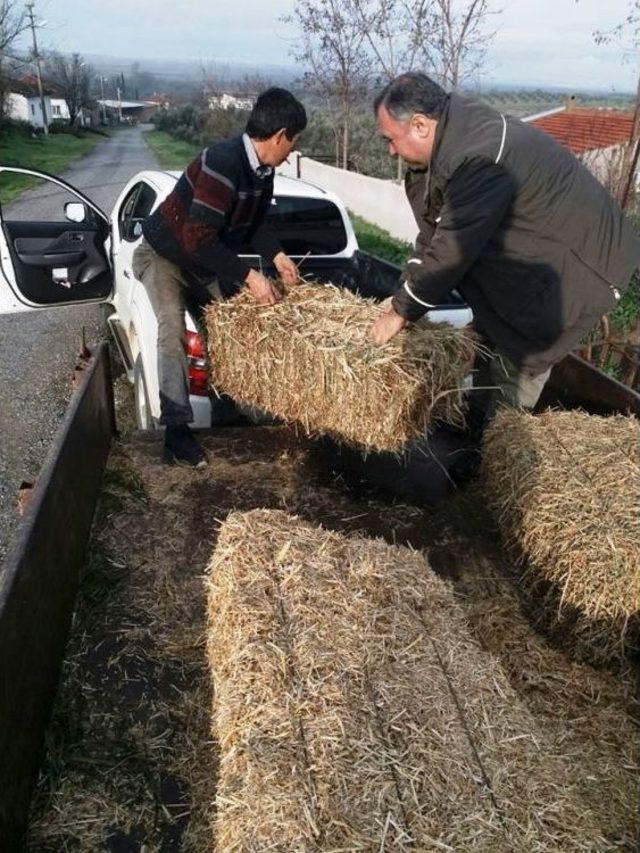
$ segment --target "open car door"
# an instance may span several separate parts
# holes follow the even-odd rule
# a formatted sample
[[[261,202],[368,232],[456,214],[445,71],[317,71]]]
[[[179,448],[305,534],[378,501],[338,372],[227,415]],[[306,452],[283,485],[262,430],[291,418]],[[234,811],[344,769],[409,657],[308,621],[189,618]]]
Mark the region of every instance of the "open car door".
[[[26,168],[0,165],[0,187],[3,179],[14,174],[34,176],[43,182],[35,192],[6,206],[0,206],[0,315],[73,304],[106,301],[113,287],[113,275],[110,254],[109,218],[88,198],[63,180],[44,172]]]

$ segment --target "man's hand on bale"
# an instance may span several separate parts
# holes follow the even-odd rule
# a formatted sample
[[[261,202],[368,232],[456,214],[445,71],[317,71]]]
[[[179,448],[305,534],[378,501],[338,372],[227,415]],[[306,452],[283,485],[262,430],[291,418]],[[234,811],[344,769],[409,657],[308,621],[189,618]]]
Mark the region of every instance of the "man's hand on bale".
[[[393,338],[399,332],[408,325],[408,321],[399,315],[395,310],[391,304],[384,313],[380,315],[371,328],[369,332],[369,338],[377,345],[383,345]]]
[[[284,253],[284,252],[280,252],[274,257],[273,262],[281,278],[285,285],[293,285],[297,283],[299,279],[298,269],[294,262]]]
[[[272,281],[256,270],[251,270],[245,280],[247,286],[253,297],[258,304],[266,306],[274,305],[283,298]]]

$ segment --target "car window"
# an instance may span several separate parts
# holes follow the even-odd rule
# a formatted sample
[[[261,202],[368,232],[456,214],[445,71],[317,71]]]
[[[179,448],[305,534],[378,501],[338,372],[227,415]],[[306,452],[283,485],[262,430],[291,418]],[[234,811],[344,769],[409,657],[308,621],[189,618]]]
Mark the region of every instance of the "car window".
[[[142,183],[137,183],[128,193],[120,208],[118,219],[120,239],[128,239],[127,237],[134,207]]]
[[[29,184],[37,179],[10,172],[2,171],[0,175],[0,204],[2,204],[2,215],[5,221],[24,222],[57,222],[64,223],[67,219],[64,207],[69,203],[79,203],[79,198],[70,191],[56,183],[48,180],[38,180],[34,188],[29,188]],[[84,221],[88,223],[96,221],[90,208],[86,208]],[[27,189],[24,194],[18,190]],[[14,199],[8,203],[4,199]]]
[[[132,188],[121,206],[119,220],[119,227],[121,239],[130,242],[136,241],[142,234],[142,222],[150,213],[154,205],[157,195],[155,191],[145,182],[141,181]]]
[[[290,196],[278,196],[273,199],[267,217],[267,221],[276,235],[285,252],[290,255],[331,255],[339,253],[346,248],[348,239],[340,210],[334,203],[321,199]]]
[[[146,183],[142,182],[140,193],[136,200],[135,206],[133,214],[133,218],[137,220],[143,220],[148,216],[152,209],[157,196],[156,192]]]

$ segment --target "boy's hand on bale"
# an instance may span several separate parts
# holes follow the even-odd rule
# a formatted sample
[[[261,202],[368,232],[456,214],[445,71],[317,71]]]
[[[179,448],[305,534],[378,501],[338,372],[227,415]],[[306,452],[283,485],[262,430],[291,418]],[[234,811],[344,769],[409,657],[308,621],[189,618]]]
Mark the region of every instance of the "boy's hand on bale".
[[[369,332],[369,338],[377,345],[383,345],[393,338],[399,332],[408,325],[408,321],[399,315],[391,305],[384,313],[380,315],[371,328]]]
[[[294,262],[283,252],[279,252],[273,259],[274,264],[281,278],[285,285],[293,285],[297,283],[299,279],[298,269]]]
[[[248,288],[257,303],[265,306],[274,305],[282,299],[282,296],[272,281],[256,270],[251,270],[248,275],[245,281]]]

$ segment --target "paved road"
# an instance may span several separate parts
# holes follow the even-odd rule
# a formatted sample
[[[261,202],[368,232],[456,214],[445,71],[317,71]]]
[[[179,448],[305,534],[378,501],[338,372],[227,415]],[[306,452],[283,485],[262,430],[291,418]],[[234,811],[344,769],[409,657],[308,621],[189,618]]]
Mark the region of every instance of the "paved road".
[[[35,479],[66,406],[70,392],[70,377],[81,340],[81,329],[85,327],[88,341],[95,340],[101,335],[100,310],[96,305],[43,310],[0,317],[0,561],[6,554],[19,519],[16,508],[16,494],[22,480]],[[125,183],[139,170],[158,167],[156,159],[144,141],[142,127],[122,131],[100,144],[87,156],[63,173],[61,177],[84,192],[109,214]],[[51,190],[52,184],[45,184],[27,192],[4,210],[5,219],[60,220],[65,194]]]

